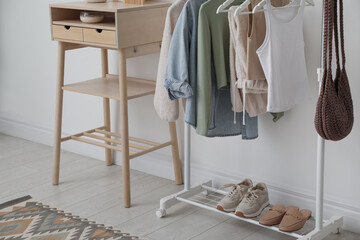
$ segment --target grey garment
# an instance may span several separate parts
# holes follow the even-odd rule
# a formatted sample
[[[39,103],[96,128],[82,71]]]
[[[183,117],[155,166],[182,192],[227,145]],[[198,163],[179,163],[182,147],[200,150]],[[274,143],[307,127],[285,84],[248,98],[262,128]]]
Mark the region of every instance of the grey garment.
[[[234,117],[232,109],[232,105],[230,99],[230,90],[219,90],[214,83],[212,88],[213,94],[212,99],[215,99],[215,108],[212,108],[211,115],[212,118],[210,122],[212,123],[207,134],[208,137],[221,137],[242,135],[242,140],[247,140],[256,139],[258,136],[258,117],[250,117],[247,111],[245,116],[246,120],[246,125],[242,125],[243,112],[237,113],[236,116],[236,123],[234,123]]]
[[[170,44],[167,63],[166,62],[165,83],[165,88],[167,89],[170,99],[187,98],[186,102],[185,121],[196,128],[196,98],[196,94],[197,62],[197,36],[198,14],[200,7],[207,0],[188,0],[185,4],[176,24]]]
[[[220,90],[213,86],[213,90],[215,90],[217,97],[215,97],[217,100],[215,104],[215,109],[216,113],[212,115],[214,124],[213,129],[209,129],[207,136],[210,137],[221,137],[242,135],[242,140],[250,140],[258,138],[258,117],[250,117],[247,111],[245,117],[246,125],[242,125],[243,112],[236,113],[236,123],[234,123],[234,115],[232,111],[232,105],[230,101],[230,90]]]
[[[258,136],[258,117],[250,117],[246,111],[245,119],[246,125],[242,125],[243,112],[237,113],[236,116],[236,120],[234,123],[234,113],[232,110],[232,106],[230,93],[230,89],[218,89],[216,84],[216,80],[215,69],[213,61],[211,61],[211,79],[212,83],[211,104],[211,116],[209,129],[206,136],[209,137],[221,137],[242,135],[242,139],[247,140],[256,139]]]

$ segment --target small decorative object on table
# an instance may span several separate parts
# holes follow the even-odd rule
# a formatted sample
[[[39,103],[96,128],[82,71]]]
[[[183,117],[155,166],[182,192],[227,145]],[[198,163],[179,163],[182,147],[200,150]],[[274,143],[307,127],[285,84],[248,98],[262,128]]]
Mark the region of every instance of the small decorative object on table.
[[[106,2],[106,0],[85,0],[89,3],[102,3]]]
[[[82,11],[80,15],[80,20],[85,23],[98,23],[104,20],[104,14],[98,12],[94,12]]]

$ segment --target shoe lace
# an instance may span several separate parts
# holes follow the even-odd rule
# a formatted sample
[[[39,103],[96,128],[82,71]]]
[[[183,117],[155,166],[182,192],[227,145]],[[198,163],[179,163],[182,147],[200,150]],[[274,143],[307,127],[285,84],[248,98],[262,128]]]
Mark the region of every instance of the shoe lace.
[[[252,191],[249,191],[246,196],[246,198],[248,201],[252,201],[258,198],[258,195],[254,194],[256,193]]]
[[[232,184],[227,184],[223,185],[220,189],[224,189],[227,188],[232,187],[231,191],[227,194],[228,197],[232,197],[234,194],[238,192],[237,186],[238,186],[240,185]],[[240,189],[241,190],[242,190],[241,186]]]

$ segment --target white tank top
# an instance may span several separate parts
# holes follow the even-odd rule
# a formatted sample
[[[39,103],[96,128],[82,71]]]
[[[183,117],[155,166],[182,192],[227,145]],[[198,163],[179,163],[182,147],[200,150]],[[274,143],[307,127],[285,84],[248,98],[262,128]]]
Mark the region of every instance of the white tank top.
[[[309,91],[304,49],[303,26],[303,12],[305,4],[305,0],[301,0],[295,1],[301,4],[299,8],[289,8],[273,11],[270,0],[266,0],[266,9],[265,13],[266,25],[266,35],[263,44],[258,48],[257,52],[268,83],[268,95],[267,112],[280,112],[289,110],[295,105],[309,98]]]

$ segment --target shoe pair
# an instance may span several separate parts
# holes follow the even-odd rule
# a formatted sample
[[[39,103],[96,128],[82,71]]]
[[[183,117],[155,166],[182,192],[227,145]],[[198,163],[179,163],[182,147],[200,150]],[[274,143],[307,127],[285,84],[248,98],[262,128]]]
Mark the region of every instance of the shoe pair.
[[[223,189],[227,187],[232,187],[232,189],[217,205],[216,209],[226,212],[234,212],[238,216],[246,218],[254,218],[260,215],[265,208],[270,205],[269,204],[268,189],[264,183],[259,183],[253,187],[253,183],[250,179],[246,179],[240,183],[236,184],[232,184],[224,185]]]
[[[306,222],[311,216],[311,211],[305,209],[301,210],[297,207],[293,206],[286,207],[280,204],[274,205],[274,206],[260,218],[259,223],[263,225],[269,226],[278,225],[279,223],[279,231],[290,232],[296,231],[300,229],[304,226]]]

